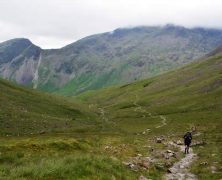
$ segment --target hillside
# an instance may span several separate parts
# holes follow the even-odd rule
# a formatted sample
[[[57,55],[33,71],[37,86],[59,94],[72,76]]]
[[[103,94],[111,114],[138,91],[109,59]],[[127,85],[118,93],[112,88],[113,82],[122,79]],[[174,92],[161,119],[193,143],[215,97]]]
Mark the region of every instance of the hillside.
[[[96,103],[102,108],[111,121],[124,131],[136,134],[140,132],[146,133],[146,129],[150,130],[149,137],[161,135],[165,137],[170,141],[183,137],[183,133],[191,129],[194,129],[194,141],[205,141],[207,145],[198,147],[194,147],[194,151],[198,154],[198,158],[191,168],[192,172],[197,175],[199,179],[220,179],[222,176],[221,169],[222,161],[221,163],[222,155],[221,157],[222,145],[221,141],[222,135],[222,75],[222,61],[221,50],[215,55],[201,61],[193,63],[165,74],[149,79],[129,84],[119,87],[109,88],[93,92],[93,91],[80,95],[80,98],[90,103]],[[216,169],[216,173],[210,168]],[[206,165],[202,164],[206,161]],[[149,144],[152,144],[152,139]]]
[[[9,83],[4,80],[0,80],[0,135],[28,135],[48,133],[59,132],[67,132],[71,131],[74,132],[82,129],[83,128],[95,128],[96,120],[96,115],[88,110],[88,107],[78,102],[71,102],[66,99],[60,97],[54,96],[47,94],[13,85]]]
[[[222,57],[220,53],[213,56],[191,64],[159,76],[117,87],[103,89],[82,94],[78,98],[85,101],[80,103],[78,99],[74,98],[67,99],[42,93],[13,85],[0,79],[0,131],[0,179],[8,179],[124,179],[131,179],[135,180],[142,176],[152,179],[162,179],[174,163],[190,157],[189,155],[185,157],[179,149],[176,143],[182,140],[184,133],[191,129],[193,130],[193,144],[204,141],[205,144],[193,146],[193,150],[197,157],[187,169],[200,179],[222,179],[222,172],[221,152],[222,148],[221,140],[222,136],[221,130],[222,120],[222,94],[221,75]]]
[[[191,62],[209,53],[222,43],[222,31],[214,29],[196,28],[190,29],[178,26],[170,25],[162,26],[146,27],[146,26],[130,28],[123,28],[117,29],[111,32],[93,35],[82,39],[60,49],[44,50],[34,45],[28,39],[17,39],[4,42],[0,44],[0,76],[11,81],[15,81],[20,84],[24,84],[32,87],[51,92],[55,92],[64,95],[75,95],[86,91],[114,85],[127,83],[153,76],[177,67]]]
[[[79,97],[90,102],[97,102],[102,105],[115,108],[120,107],[126,105],[126,110],[128,105],[130,106],[135,98],[136,93],[141,104],[148,103],[146,108],[152,108],[159,111],[159,113],[164,113],[164,109],[168,110],[167,106],[170,104],[176,104],[182,102],[182,107],[179,106],[173,107],[175,112],[182,112],[186,110],[191,108],[195,110],[196,107],[201,104],[199,101],[203,102],[208,100],[206,97],[210,97],[217,94],[221,92],[221,81],[222,57],[219,52],[218,55],[212,56],[205,59],[177,69],[164,74],[149,79],[127,84],[119,87],[107,88],[95,91],[90,91],[82,94]],[[213,101],[218,101],[219,104],[213,105],[218,108],[220,104],[218,97]],[[207,103],[205,104],[209,106],[214,106]],[[195,103],[191,103],[190,101],[195,101]],[[195,100],[192,98],[195,97]]]

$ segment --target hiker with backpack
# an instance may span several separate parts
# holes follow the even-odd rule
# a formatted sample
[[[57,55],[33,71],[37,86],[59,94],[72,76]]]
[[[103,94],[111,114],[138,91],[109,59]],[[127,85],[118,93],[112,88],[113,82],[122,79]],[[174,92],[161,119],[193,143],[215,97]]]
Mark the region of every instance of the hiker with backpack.
[[[187,132],[184,136],[185,152],[185,154],[188,154],[189,152],[189,148],[192,140],[192,136],[191,132]]]

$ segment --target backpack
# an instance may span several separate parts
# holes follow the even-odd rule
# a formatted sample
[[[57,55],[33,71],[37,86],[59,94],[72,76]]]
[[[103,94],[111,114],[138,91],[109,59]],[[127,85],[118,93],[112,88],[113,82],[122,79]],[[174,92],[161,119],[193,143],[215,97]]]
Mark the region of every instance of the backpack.
[[[188,132],[184,135],[184,139],[187,140],[192,140],[192,134],[189,132]]]

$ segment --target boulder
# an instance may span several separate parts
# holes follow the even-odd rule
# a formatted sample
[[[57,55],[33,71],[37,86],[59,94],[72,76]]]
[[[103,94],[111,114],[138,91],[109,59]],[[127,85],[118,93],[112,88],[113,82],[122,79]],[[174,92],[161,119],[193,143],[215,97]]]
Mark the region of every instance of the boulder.
[[[156,143],[162,143],[162,138],[156,138]]]
[[[141,175],[138,180],[149,180],[147,178]]]

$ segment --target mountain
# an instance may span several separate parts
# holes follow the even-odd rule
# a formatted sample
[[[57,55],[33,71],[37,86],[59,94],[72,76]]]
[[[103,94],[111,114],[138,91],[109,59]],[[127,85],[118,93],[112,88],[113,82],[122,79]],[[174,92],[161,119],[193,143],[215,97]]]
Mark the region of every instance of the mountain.
[[[170,25],[147,27],[146,26],[130,28],[121,28],[110,32],[89,36],[69,45],[59,49],[44,50],[34,45],[28,39],[16,39],[7,41],[0,44],[0,76],[6,79],[13,81],[46,91],[59,93],[65,95],[74,95],[79,94],[88,90],[97,89],[113,85],[128,83],[156,75],[174,68],[191,62],[206,55],[217,47],[222,43],[222,30],[213,29],[197,28],[190,29],[179,26]]]
[[[10,83],[4,80],[0,80],[0,87],[1,91],[0,96],[0,135],[29,135],[43,133],[61,132],[65,131],[67,132],[71,131],[74,132],[87,126],[88,127],[94,128],[96,122],[95,119],[96,115],[88,110],[88,107],[81,103],[73,101],[71,102],[66,99],[59,97],[36,91],[30,89],[17,86]],[[90,121],[88,120],[90,117]]]
[[[11,81],[16,81],[17,83],[27,85],[31,85],[31,83],[34,78],[35,73],[37,69],[38,62],[40,57],[41,49],[33,44],[27,39],[21,38],[17,39],[15,39],[4,42],[0,44],[0,73],[3,78],[13,80]]]

